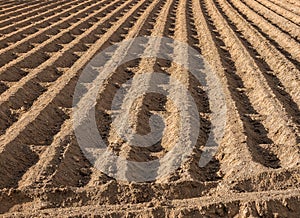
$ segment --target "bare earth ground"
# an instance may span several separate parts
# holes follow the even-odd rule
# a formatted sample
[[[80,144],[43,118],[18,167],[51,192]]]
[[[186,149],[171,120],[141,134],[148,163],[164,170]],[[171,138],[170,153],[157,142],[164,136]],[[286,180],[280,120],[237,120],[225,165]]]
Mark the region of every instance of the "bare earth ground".
[[[0,213],[5,217],[88,217],[92,216],[105,217],[268,217],[300,217],[300,38],[300,2],[296,0],[76,0],[0,0]],[[190,160],[174,173],[164,180],[150,183],[132,183],[116,181],[95,169],[83,155],[76,141],[71,122],[72,97],[78,77],[87,63],[95,54],[113,44],[137,36],[164,36],[187,43],[201,53],[221,78],[228,110],[226,131],[218,151],[212,161],[203,168],[197,167],[209,128],[209,104],[201,87],[189,73],[164,60],[136,60],[119,67],[106,82],[99,94],[96,118],[100,134],[118,154],[136,161],[144,161],[165,154],[176,141],[176,128],[170,128],[176,124],[177,113],[171,103],[158,96],[145,95],[134,109],[136,128],[143,134],[150,130],[146,121],[149,115],[146,111],[157,110],[165,115],[169,127],[160,148],[150,149],[138,149],[122,143],[111,128],[110,109],[112,99],[119,86],[137,74],[154,69],[167,74],[184,82],[195,99],[203,120],[198,141]]]

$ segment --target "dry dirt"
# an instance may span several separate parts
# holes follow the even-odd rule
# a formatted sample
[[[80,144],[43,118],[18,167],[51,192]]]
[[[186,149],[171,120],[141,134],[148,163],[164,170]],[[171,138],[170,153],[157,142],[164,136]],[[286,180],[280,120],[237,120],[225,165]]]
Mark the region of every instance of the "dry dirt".
[[[63,0],[0,0],[0,216],[7,217],[153,217],[300,217],[300,38],[300,2],[295,0]],[[99,93],[96,118],[100,134],[118,154],[136,161],[142,161],[164,155],[176,140],[176,128],[169,128],[160,147],[149,149],[137,149],[123,143],[111,128],[110,108],[112,99],[121,84],[146,70],[155,70],[183,80],[196,100],[202,122],[199,139],[189,161],[163,181],[142,183],[121,182],[109,177],[95,169],[81,152],[72,128],[72,98],[77,80],[84,67],[94,55],[111,45],[136,36],[164,36],[187,43],[201,53],[221,78],[228,110],[226,131],[217,153],[207,166],[200,168],[198,162],[210,128],[208,102],[204,92],[193,76],[171,63],[158,59],[132,61],[121,66],[113,73]],[[169,101],[161,96],[146,95],[136,103],[134,110],[136,117],[134,124],[140,133],[148,133],[147,119],[151,110],[160,111],[166,118],[169,127],[176,126],[177,112]]]

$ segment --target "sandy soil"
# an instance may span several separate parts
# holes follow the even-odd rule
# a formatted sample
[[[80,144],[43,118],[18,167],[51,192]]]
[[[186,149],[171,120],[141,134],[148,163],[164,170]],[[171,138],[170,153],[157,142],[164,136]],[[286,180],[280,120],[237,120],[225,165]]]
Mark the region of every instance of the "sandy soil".
[[[186,217],[300,217],[300,37],[300,2],[295,0],[91,0],[0,0],[0,216],[11,217]],[[134,161],[147,161],[163,156],[173,147],[177,139],[178,112],[171,101],[159,95],[145,95],[137,101],[133,111],[133,125],[141,135],[149,132],[149,111],[158,111],[166,119],[167,127],[160,146],[150,149],[133,147],[122,141],[112,127],[111,106],[114,95],[122,84],[140,74],[154,70],[178,79],[187,87],[196,102],[201,120],[200,135],[189,161],[183,164],[178,170],[161,181],[143,183],[121,182],[98,171],[84,156],[76,140],[72,119],[72,102],[76,83],[83,69],[95,55],[111,45],[138,36],[164,36],[187,43],[202,54],[220,78],[225,94],[227,109],[226,131],[216,154],[209,164],[200,168],[198,163],[210,129],[210,120],[209,102],[202,87],[190,73],[175,64],[159,59],[139,59],[120,66],[113,72],[99,91],[96,118],[99,131],[102,137],[116,153]],[[187,58],[183,53],[176,58]],[[129,55],[130,47],[123,55]]]

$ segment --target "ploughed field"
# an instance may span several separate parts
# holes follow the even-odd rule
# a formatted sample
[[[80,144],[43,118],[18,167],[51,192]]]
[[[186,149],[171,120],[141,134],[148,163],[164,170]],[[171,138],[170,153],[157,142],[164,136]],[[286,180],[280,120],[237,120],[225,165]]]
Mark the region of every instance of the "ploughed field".
[[[163,217],[219,216],[238,217],[258,216],[300,217],[300,29],[300,2],[296,0],[75,0],[0,0],[0,212],[9,217],[50,216],[87,216],[96,215],[108,217],[128,216]],[[198,107],[201,124],[199,137],[190,160],[162,181],[139,183],[118,181],[98,171],[84,156],[76,140],[72,120],[73,93],[80,74],[88,62],[98,53],[113,44],[139,36],[163,36],[187,43],[201,54],[219,76],[223,87],[227,105],[226,128],[224,136],[215,156],[205,167],[199,167],[198,163],[210,128],[209,102],[201,85],[191,74],[172,63],[159,59],[138,59],[119,66],[110,76],[100,90],[96,108],[96,119],[100,134],[116,153],[135,161],[145,161],[165,155],[172,147],[177,138],[176,123],[178,118],[176,109],[168,99],[160,96],[144,95],[133,108],[135,128],[143,134],[149,133],[149,111],[158,110],[167,120],[167,130],[159,147],[139,149],[122,142],[111,126],[111,105],[114,95],[123,83],[144,72],[157,71],[178,79],[183,82],[193,96]],[[123,55],[130,55],[130,45]]]

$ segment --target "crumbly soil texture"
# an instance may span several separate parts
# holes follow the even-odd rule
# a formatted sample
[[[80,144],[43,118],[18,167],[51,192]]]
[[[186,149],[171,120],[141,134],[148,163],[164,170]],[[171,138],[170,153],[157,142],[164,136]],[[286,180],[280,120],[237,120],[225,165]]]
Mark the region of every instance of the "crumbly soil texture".
[[[0,0],[0,217],[300,217],[300,2],[296,0],[60,0]],[[142,135],[150,132],[149,117],[156,112],[165,118],[165,130],[160,142],[148,148],[132,146],[122,139],[113,127],[112,114],[116,113],[111,108],[114,96],[123,84],[144,72],[159,72],[181,81],[189,91],[197,106],[201,123],[197,142],[189,159],[168,176],[157,181],[143,182],[129,182],[116,180],[95,168],[84,155],[77,141],[73,128],[73,96],[77,82],[84,68],[95,55],[112,45],[139,36],[166,37],[186,43],[200,53],[220,79],[227,107],[225,132],[217,151],[210,162],[202,168],[198,164],[211,129],[211,118],[210,103],[204,87],[191,73],[174,63],[158,58],[140,58],[121,65],[111,73],[99,90],[95,116],[99,132],[103,140],[114,153],[132,161],[142,162],[160,158],[172,149],[179,136],[180,112],[168,97],[153,93],[146,94],[137,99],[131,108],[130,123]],[[174,48],[171,52],[186,63],[194,62]],[[121,55],[126,56],[133,52],[129,46]],[[155,81],[161,85],[169,81]],[[146,47],[146,43],[139,46]]]

